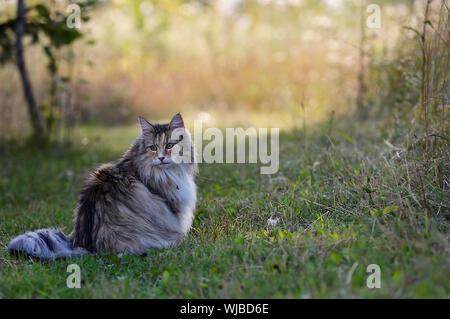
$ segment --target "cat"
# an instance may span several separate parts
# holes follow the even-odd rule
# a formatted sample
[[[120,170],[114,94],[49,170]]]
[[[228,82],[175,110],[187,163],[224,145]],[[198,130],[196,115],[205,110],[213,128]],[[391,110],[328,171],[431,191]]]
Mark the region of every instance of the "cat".
[[[173,246],[182,241],[192,225],[197,196],[194,178],[198,171],[194,158],[194,146],[189,132],[185,127],[182,117],[178,112],[168,124],[151,124],[141,117],[139,119],[141,134],[117,162],[104,164],[95,170],[87,180],[80,194],[77,207],[74,212],[73,229],[69,236],[56,229],[42,229],[32,232],[28,232],[13,239],[8,246],[10,254],[24,253],[29,256],[44,259],[51,259],[63,257],[75,257],[90,253],[101,252],[116,254],[144,254],[151,248],[160,248]]]

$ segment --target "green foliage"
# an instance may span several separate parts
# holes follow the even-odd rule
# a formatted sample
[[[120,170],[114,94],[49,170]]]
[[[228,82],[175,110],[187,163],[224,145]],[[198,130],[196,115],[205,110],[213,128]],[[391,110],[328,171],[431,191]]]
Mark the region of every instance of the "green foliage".
[[[422,298],[450,296],[450,276],[448,231],[450,219],[448,113],[448,33],[438,28],[448,27],[443,14],[441,23],[425,19],[428,38],[416,27],[403,28],[399,22],[389,24],[388,15],[383,16],[383,32],[395,26],[438,49],[427,51],[430,79],[430,104],[441,129],[425,143],[420,133],[423,129],[410,113],[419,108],[424,80],[417,39],[394,37],[395,45],[388,49],[388,40],[374,34],[368,38],[367,92],[365,96],[370,122],[338,118],[353,97],[354,61],[346,66],[342,63],[352,52],[359,25],[355,15],[360,9],[356,2],[346,1],[340,10],[330,10],[324,1],[301,1],[300,5],[283,9],[271,4],[265,7],[248,0],[238,8],[239,15],[218,15],[207,1],[170,1],[151,1],[152,7],[139,0],[113,2],[110,8],[114,15],[103,15],[104,34],[97,41],[103,44],[102,65],[88,75],[94,89],[107,81],[107,89],[97,91],[97,104],[91,103],[103,118],[114,113],[123,121],[122,106],[130,109],[140,103],[139,112],[168,112],[171,106],[193,105],[191,115],[200,110],[222,109],[235,121],[244,115],[230,111],[252,108],[248,114],[275,127],[284,109],[292,124],[282,126],[286,130],[280,137],[280,171],[274,176],[261,176],[257,165],[201,165],[197,181],[199,196],[194,225],[185,242],[176,248],[148,251],[148,257],[96,255],[74,259],[38,262],[0,253],[0,297],[190,297],[354,297]],[[84,179],[97,164],[116,159],[137,134],[136,126],[106,128],[82,127],[73,141],[43,146],[34,142],[1,143],[0,153],[0,242],[4,249],[11,238],[28,230],[54,226],[70,232],[73,209]],[[58,71],[57,51],[82,38],[83,34],[65,27],[63,14],[51,13],[46,4],[28,8],[26,34],[44,49],[51,74]],[[0,61],[13,60],[14,40],[14,19],[0,24]],[[65,284],[67,265],[75,262],[82,267],[83,289],[68,289]],[[366,288],[366,265],[379,264],[382,272],[382,289]],[[114,37],[118,27],[115,23],[118,13],[123,13],[124,25],[132,25],[126,36]],[[327,113],[332,110],[329,122],[311,129],[306,124]],[[55,116],[51,103],[42,103],[46,119]],[[327,61],[329,49],[337,44],[338,60]],[[413,13],[411,2],[404,0],[405,7],[408,21]],[[303,121],[302,131],[287,130]],[[381,1],[380,4],[397,5],[401,1]],[[141,94],[140,101],[127,98],[130,91],[135,98]],[[392,19],[402,18],[401,10]],[[269,224],[268,219],[276,219],[277,223]]]
[[[58,78],[58,69],[59,63],[56,52],[62,48],[68,47],[77,40],[83,37],[83,33],[78,29],[69,27],[67,21],[70,16],[63,13],[49,4],[39,3],[39,4],[25,8],[25,36],[31,37],[31,43],[41,45],[47,59],[47,69],[49,73],[52,83],[49,95],[49,102],[42,102],[38,111],[42,112],[45,120],[46,128],[46,133],[49,137],[60,113],[57,107],[58,82],[69,83],[68,77],[60,81]],[[17,22],[17,18],[13,18],[0,24],[0,64],[10,61],[14,59],[14,46],[16,41],[15,34],[15,26]],[[80,19],[85,22],[89,20],[87,13],[89,9],[95,6],[97,0],[90,0],[78,4],[80,8]]]
[[[0,64],[2,64],[13,59],[14,47],[13,37],[14,29],[14,22],[16,21],[10,21],[0,24]]]
[[[82,37],[82,33],[77,28],[69,28],[66,23],[67,15],[58,11],[54,15],[50,13],[49,7],[43,4],[39,4],[34,6],[26,8],[26,17],[25,34],[31,37],[33,44],[45,42],[43,38],[49,39],[51,45],[43,47],[47,55],[50,60],[50,64],[55,63],[51,60],[54,59],[50,51],[51,46],[58,48],[69,45],[74,41]],[[14,28],[16,20],[15,18],[0,24],[0,44],[1,42],[0,61],[3,63],[12,59],[13,55],[13,49],[15,40],[14,33]],[[92,5],[95,1],[92,1],[81,4],[82,8],[87,8]],[[84,13],[82,18],[85,22],[90,18]]]
[[[323,126],[303,133],[294,131],[280,135],[280,172],[270,178],[260,175],[258,165],[202,164],[197,180],[199,196],[193,228],[184,243],[175,248],[149,251],[147,257],[101,255],[85,256],[81,258],[42,262],[14,258],[3,252],[0,256],[0,298],[25,297],[80,298],[99,297],[149,298],[247,297],[276,298],[283,297],[331,297],[444,298],[449,296],[449,259],[448,226],[450,205],[448,195],[449,157],[447,144],[436,144],[437,164],[419,162],[423,151],[418,145],[403,153],[401,161],[389,159],[395,154],[386,147],[380,129],[384,124],[364,130],[369,125],[349,119],[342,122],[337,118],[335,124],[338,130],[325,139]],[[117,158],[138,132],[134,126],[102,129],[83,128],[79,134],[80,143],[56,145],[44,149],[31,145],[2,145],[0,163],[3,168],[0,178],[0,241],[4,248],[12,237],[32,229],[53,226],[70,232],[72,213],[83,180],[96,165]],[[81,289],[67,289],[66,284],[66,267],[72,263],[80,264],[83,284]],[[373,263],[381,266],[382,289],[368,289],[366,267]],[[426,199],[431,213],[427,221],[419,176],[413,168],[418,163],[422,175]],[[278,218],[278,223],[272,226],[267,223],[269,218]]]

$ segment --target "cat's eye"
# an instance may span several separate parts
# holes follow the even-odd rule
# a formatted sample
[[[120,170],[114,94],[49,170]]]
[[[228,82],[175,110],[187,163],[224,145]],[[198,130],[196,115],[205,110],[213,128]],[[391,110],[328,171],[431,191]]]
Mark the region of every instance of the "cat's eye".
[[[147,148],[150,149],[152,151],[157,151],[157,146],[156,145],[152,145]]]
[[[166,145],[166,149],[170,149],[175,145],[172,143],[167,143]]]

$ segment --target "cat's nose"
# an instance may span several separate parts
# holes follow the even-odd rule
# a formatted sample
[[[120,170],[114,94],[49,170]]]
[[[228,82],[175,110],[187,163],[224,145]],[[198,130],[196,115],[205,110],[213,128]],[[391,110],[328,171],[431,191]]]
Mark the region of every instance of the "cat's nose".
[[[164,157],[158,157],[158,158],[162,163],[165,158],[166,157]]]

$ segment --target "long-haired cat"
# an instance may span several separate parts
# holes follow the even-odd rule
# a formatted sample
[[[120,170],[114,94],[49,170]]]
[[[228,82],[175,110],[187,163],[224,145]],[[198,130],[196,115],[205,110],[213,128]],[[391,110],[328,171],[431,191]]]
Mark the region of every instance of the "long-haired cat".
[[[125,153],[117,162],[101,165],[87,180],[81,192],[75,213],[72,232],[67,236],[61,231],[54,229],[42,229],[32,232],[28,232],[13,239],[8,246],[9,253],[23,252],[30,256],[45,259],[80,255],[97,252],[103,252],[119,254],[143,254],[150,248],[160,248],[174,245],[182,240],[191,227],[196,200],[196,188],[194,179],[197,169],[194,159],[194,148],[189,131],[185,127],[181,114],[176,114],[169,124],[151,124],[139,116],[142,133]]]

